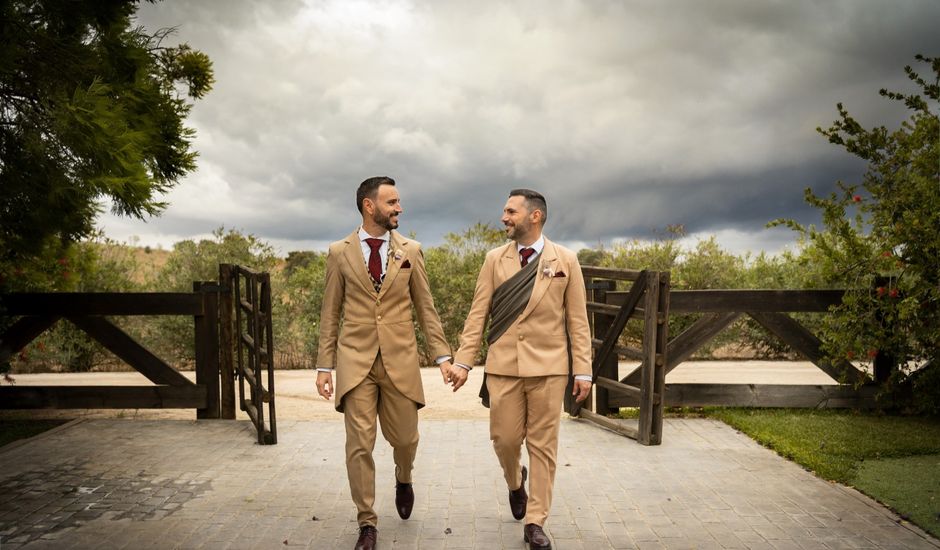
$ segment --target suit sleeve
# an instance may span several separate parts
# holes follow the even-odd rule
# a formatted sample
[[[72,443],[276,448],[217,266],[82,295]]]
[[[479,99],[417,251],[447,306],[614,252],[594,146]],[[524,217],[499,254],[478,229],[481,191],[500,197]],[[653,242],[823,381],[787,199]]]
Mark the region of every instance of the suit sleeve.
[[[339,321],[345,290],[345,282],[338,264],[340,260],[339,254],[331,246],[327,257],[323,299],[321,309],[319,325],[319,337],[317,367],[322,368],[336,368],[336,353]]]
[[[409,283],[411,296],[419,322],[427,338],[428,346],[432,359],[451,354],[450,346],[446,339],[439,316],[436,311],[428,280],[423,252],[419,246]]]
[[[573,375],[592,375],[591,352],[591,336],[587,313],[586,289],[580,265],[576,257],[571,257],[568,262],[570,279],[566,288],[565,303],[566,327],[569,336]]]
[[[482,346],[482,339],[490,308],[494,289],[493,278],[495,259],[495,255],[491,253],[486,256],[477,281],[471,306],[461,335],[459,339],[459,348],[455,356],[455,363],[473,366]]]

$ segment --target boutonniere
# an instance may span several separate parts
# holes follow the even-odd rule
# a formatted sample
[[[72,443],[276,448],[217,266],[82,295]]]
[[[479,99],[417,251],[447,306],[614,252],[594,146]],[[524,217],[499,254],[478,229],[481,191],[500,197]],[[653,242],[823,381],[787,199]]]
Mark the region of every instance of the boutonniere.
[[[394,251],[394,258],[396,262],[402,261],[401,260],[403,256],[403,252],[399,249]]]
[[[555,271],[553,267],[549,265],[545,264],[544,264],[542,268],[542,273],[543,277],[553,278],[555,275]]]

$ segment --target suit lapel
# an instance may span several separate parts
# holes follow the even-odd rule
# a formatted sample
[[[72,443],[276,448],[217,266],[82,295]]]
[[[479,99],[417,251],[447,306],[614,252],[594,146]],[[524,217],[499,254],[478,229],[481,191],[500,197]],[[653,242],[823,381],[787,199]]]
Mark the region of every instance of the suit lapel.
[[[390,234],[388,254],[388,261],[385,278],[382,284],[379,294],[380,299],[384,295],[391,286],[401,269],[401,265],[408,256],[408,251],[406,248],[407,242],[401,239],[397,232],[391,230]]]
[[[495,281],[494,287],[497,287],[521,270],[520,259],[516,243],[512,240],[505,248],[500,258],[500,277]]]
[[[358,231],[355,231],[345,239],[345,245],[344,256],[356,278],[364,289],[370,293],[375,294],[375,290],[368,272],[358,235]]]
[[[532,294],[526,307],[520,315],[520,318],[524,318],[530,314],[545,294],[548,289],[551,282],[551,277],[545,276],[542,272],[545,267],[551,267],[553,271],[557,271],[557,252],[554,245],[546,237],[542,253],[536,258],[539,264]]]

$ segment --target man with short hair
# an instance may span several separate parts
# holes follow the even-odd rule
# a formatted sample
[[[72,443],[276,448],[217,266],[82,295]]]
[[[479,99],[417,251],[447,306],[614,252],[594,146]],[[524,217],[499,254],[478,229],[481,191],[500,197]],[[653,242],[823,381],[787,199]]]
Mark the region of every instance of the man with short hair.
[[[482,396],[490,408],[490,435],[509,490],[510,509],[515,519],[524,519],[524,539],[533,550],[551,549],[551,542],[542,530],[550,509],[556,462],[560,416],[570,369],[575,376],[573,394],[579,403],[586,398],[592,386],[591,341],[586,308],[586,292],[580,265],[574,252],[550,241],[541,234],[547,218],[547,205],[543,195],[528,189],[512,190],[503,210],[502,220],[511,243],[492,250],[487,254],[476,284],[473,300],[454,361],[452,382],[455,392],[463,385],[481,347],[483,333],[489,317],[488,347]],[[528,470],[520,461],[523,440],[527,447],[531,472],[528,496],[525,486]]]
[[[451,352],[433,303],[420,244],[394,231],[403,212],[394,179],[374,176],[362,182],[356,192],[357,207],[362,217],[361,227],[345,238],[330,245],[327,260],[324,295],[321,312],[317,383],[318,393],[326,399],[335,398],[335,408],[344,414],[346,433],[346,465],[352,498],[358,509],[359,537],[355,549],[373,550],[377,543],[377,516],[373,508],[375,497],[375,466],[372,456],[376,435],[376,416],[380,422],[383,435],[393,448],[396,484],[396,510],[403,520],[410,516],[414,501],[412,470],[419,438],[417,410],[425,405],[412,312],[412,305],[427,338],[429,350],[439,366],[445,383],[451,380]],[[332,373],[336,370],[335,389]]]

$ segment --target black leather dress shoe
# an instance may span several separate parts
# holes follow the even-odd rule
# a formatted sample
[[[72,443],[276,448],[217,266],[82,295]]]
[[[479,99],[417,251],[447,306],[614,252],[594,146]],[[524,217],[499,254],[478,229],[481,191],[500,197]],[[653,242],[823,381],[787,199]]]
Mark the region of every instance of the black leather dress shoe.
[[[541,526],[534,524],[527,524],[524,528],[524,539],[529,545],[530,550],[551,550],[551,543]]]
[[[528,498],[525,487],[525,482],[527,478],[527,470],[524,465],[522,468],[522,483],[518,489],[509,491],[509,501],[512,514],[516,520],[520,520],[524,518],[526,513],[526,507]]]
[[[396,481],[396,495],[395,500],[396,508],[400,517],[407,520],[410,516],[412,511],[415,498],[412,483],[402,483]]]
[[[360,527],[360,534],[354,550],[375,550],[377,547],[377,530],[374,526],[368,525],[364,525]]]

